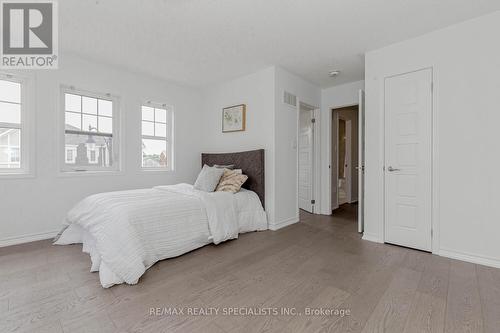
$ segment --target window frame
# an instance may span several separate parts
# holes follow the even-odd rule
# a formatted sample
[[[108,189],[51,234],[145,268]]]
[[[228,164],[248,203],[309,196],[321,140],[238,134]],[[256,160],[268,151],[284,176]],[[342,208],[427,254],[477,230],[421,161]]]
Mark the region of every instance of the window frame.
[[[35,136],[33,104],[32,98],[33,84],[31,76],[25,76],[7,72],[0,72],[0,80],[14,82],[20,84],[21,88],[20,111],[20,122],[19,126],[15,126],[11,123],[0,123],[0,127],[5,128],[19,129],[21,131],[19,152],[20,164],[20,168],[0,168],[0,178],[15,178],[34,177],[34,169],[33,165],[34,161],[34,153],[35,149],[33,139]]]
[[[140,135],[140,160],[139,162],[140,170],[147,173],[158,172],[171,172],[175,171],[175,166],[174,151],[175,147],[174,142],[174,110],[173,106],[166,103],[148,101],[142,102],[139,109],[140,117],[139,121]],[[167,167],[144,167],[142,153],[143,153],[142,144],[142,139],[158,140],[162,139],[166,141],[167,153]],[[166,137],[143,135],[142,128],[143,117],[142,112],[142,107],[147,107],[166,110]],[[152,121],[154,128],[156,123],[157,122]]]
[[[58,153],[59,175],[64,176],[103,174],[122,174],[122,166],[121,133],[121,120],[120,98],[116,95],[109,93],[102,93],[83,89],[79,89],[69,85],[61,85],[60,89],[59,104],[59,138]],[[111,136],[113,140],[113,165],[110,167],[103,167],[91,165],[85,166],[71,166],[66,163],[66,133],[65,120],[66,113],[65,94],[70,94],[110,101],[112,102],[112,131]],[[81,131],[85,133],[87,131]]]

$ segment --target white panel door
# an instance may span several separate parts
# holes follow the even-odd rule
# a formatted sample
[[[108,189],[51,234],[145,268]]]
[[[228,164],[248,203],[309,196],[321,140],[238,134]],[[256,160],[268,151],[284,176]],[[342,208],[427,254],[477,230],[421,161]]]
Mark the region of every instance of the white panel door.
[[[357,168],[358,174],[358,232],[361,233],[364,231],[364,167],[365,155],[364,151],[365,147],[364,143],[365,137],[365,130],[364,126],[365,122],[364,91],[360,89],[359,94],[359,100],[358,123],[358,164]]]
[[[313,200],[313,128],[313,111],[311,110],[305,111],[301,109],[299,117],[299,127],[298,150],[298,194],[299,208],[312,213],[313,209],[312,198]]]
[[[431,174],[432,152],[432,69],[426,69],[385,79],[385,231],[385,242],[391,243],[427,251],[431,251],[431,191],[432,183]]]

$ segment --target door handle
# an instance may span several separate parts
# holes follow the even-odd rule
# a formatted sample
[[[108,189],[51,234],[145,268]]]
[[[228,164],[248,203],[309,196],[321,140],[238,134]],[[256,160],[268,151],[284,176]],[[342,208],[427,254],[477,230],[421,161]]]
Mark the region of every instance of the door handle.
[[[401,171],[401,169],[394,168],[391,166],[390,166],[386,169],[390,172]]]

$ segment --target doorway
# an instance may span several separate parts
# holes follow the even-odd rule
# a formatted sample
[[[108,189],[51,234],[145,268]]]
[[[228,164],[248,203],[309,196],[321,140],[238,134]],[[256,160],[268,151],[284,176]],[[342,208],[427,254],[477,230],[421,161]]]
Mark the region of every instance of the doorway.
[[[358,180],[357,173],[359,150],[358,134],[359,120],[358,114],[359,110],[359,105],[355,105],[332,110],[332,116],[332,128],[336,129],[336,134],[332,136],[332,142],[333,152],[332,161],[334,165],[332,169],[332,210],[334,211],[344,204],[355,204],[358,200]]]
[[[332,214],[336,214],[340,212],[339,208],[343,205],[351,205],[350,210],[357,209],[357,216],[358,232],[363,234],[364,228],[364,173],[365,147],[364,143],[365,139],[365,128],[364,91],[360,89],[359,93],[358,104],[349,105],[331,109],[331,135],[330,139],[331,147],[331,156],[330,174],[331,182],[330,186],[331,190],[331,203]]]

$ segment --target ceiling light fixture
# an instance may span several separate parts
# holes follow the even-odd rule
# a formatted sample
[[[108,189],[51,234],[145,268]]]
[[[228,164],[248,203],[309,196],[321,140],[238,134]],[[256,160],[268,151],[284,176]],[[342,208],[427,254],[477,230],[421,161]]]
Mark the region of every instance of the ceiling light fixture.
[[[341,73],[340,70],[335,70],[328,72],[328,76],[332,77],[336,77],[337,76]]]

